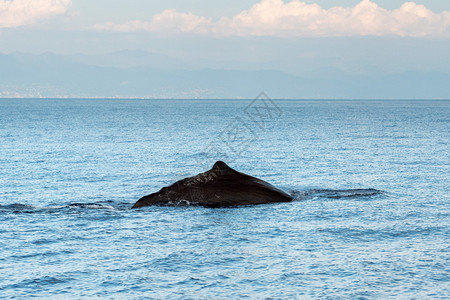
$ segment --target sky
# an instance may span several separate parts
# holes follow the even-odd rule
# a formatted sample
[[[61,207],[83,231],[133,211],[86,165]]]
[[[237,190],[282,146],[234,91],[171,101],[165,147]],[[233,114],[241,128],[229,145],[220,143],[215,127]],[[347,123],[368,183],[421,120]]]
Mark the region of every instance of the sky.
[[[319,0],[290,1],[274,0],[230,0],[226,1],[204,0],[189,1],[173,0],[160,1],[136,0],[0,0],[0,52],[23,51],[53,51],[62,53],[79,52],[103,52],[109,47],[116,49],[151,49],[147,43],[133,40],[145,36],[145,40],[182,38],[190,38],[194,42],[199,39],[225,39],[263,37],[280,38],[289,41],[305,38],[353,37],[406,37],[430,39],[450,39],[450,2],[446,0],[433,0],[410,2],[395,0],[347,0],[341,1]],[[116,44],[107,41],[115,34]],[[101,41],[97,44],[91,44],[92,39]],[[64,44],[59,42],[64,35]]]
[[[80,55],[101,56],[100,61],[107,61],[105,54],[121,51],[141,51],[162,58],[158,68],[173,68],[186,70],[209,69],[253,71],[270,70],[298,76],[323,77],[334,72],[358,75],[377,76],[405,72],[439,72],[450,73],[450,0],[409,1],[399,0],[343,0],[339,1],[323,0],[230,0],[226,1],[206,0],[162,0],[0,0],[0,54],[6,55],[20,53],[35,54],[51,53],[69,56]],[[135,52],[128,52],[128,59],[122,59],[122,67],[136,67]],[[106,65],[115,63],[111,60]]]

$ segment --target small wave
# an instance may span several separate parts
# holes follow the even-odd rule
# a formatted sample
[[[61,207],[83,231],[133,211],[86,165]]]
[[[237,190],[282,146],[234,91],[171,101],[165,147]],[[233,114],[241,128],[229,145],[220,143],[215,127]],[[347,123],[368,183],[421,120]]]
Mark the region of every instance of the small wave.
[[[405,226],[401,228],[382,226],[378,228],[358,227],[354,228],[346,227],[342,227],[319,229],[320,232],[342,237],[342,238],[350,240],[378,241],[383,240],[396,240],[400,238],[405,238],[409,239],[421,236],[429,236],[439,234],[445,234],[446,230],[446,226],[436,226],[414,227]]]
[[[291,195],[297,200],[304,200],[317,197],[321,198],[336,199],[348,199],[368,197],[379,195],[384,193],[383,191],[371,188],[367,189],[344,189],[340,190],[336,189],[314,189],[302,191],[291,191]]]
[[[0,211],[4,211],[21,212],[30,212],[35,210],[36,208],[35,206],[18,203],[12,203],[14,204],[4,205],[0,205]]]
[[[102,204],[96,203],[71,203],[73,204],[69,204],[67,207],[71,208],[75,208],[92,209],[106,209],[115,210],[114,206]]]
[[[33,289],[38,287],[41,288],[47,286],[52,286],[60,284],[63,284],[71,281],[75,279],[71,276],[61,275],[59,277],[47,276],[38,277],[31,279],[26,279],[19,283],[13,284],[5,287],[6,289],[11,288],[9,289],[26,288],[33,288]]]
[[[334,190],[330,190],[324,189],[326,190],[316,190],[315,193],[327,198],[337,199],[346,198],[355,198],[373,196],[378,195],[382,193],[382,191],[374,189],[356,189]]]
[[[0,212],[9,213],[30,213],[47,212],[51,212],[60,211],[66,209],[78,209],[101,210],[116,210],[116,207],[113,206],[111,201],[107,201],[108,204],[102,203],[72,203],[64,205],[57,205],[42,207],[18,203],[11,204],[7,205],[0,205]],[[119,203],[118,206],[122,206],[124,205]],[[129,206],[128,202],[125,206]]]

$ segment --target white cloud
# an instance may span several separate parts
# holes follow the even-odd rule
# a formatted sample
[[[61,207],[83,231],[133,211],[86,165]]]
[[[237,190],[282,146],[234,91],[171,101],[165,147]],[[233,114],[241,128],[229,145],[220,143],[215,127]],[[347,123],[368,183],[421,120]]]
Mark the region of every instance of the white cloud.
[[[49,18],[66,13],[72,4],[72,0],[0,0],[0,28],[5,28],[18,27],[32,24],[40,20]]]
[[[450,11],[434,13],[423,5],[419,5],[413,2],[405,2],[400,8],[392,10],[385,9],[368,0],[363,0],[354,7],[333,7],[325,10],[316,4],[307,4],[297,0],[293,0],[287,3],[281,0],[263,0],[231,18],[224,17],[215,23],[209,18],[194,15],[190,13],[180,13],[173,9],[167,10],[160,14],[154,16],[150,22],[136,20],[121,24],[106,23],[93,26],[97,30],[101,30],[125,32],[144,31],[154,32],[204,34],[223,36],[363,36],[369,35],[376,36],[383,36],[444,37],[450,37]]]
[[[212,24],[212,20],[207,18],[194,15],[191,13],[180,13],[173,9],[168,9],[159,14],[154,16],[151,22],[136,20],[131,21],[121,24],[116,24],[109,22],[102,24],[98,24],[94,25],[94,29],[99,30],[122,32],[146,31],[155,32],[170,32],[174,33],[178,32],[181,33],[186,32],[207,33]]]

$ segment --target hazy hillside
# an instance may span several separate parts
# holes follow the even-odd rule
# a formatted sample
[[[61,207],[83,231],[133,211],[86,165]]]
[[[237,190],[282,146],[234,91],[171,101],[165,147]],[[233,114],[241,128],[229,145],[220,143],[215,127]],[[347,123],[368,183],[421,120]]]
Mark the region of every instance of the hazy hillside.
[[[264,91],[274,98],[450,98],[450,75],[445,73],[412,71],[408,72],[389,74],[374,72],[362,75],[346,73],[335,69],[321,70],[311,74],[293,75],[278,71],[266,70],[253,71],[239,70],[196,69],[188,64],[163,55],[132,51],[124,51],[95,56],[81,55],[62,56],[50,53],[35,55],[19,53],[0,55],[0,97],[140,97],[163,98],[251,98]]]

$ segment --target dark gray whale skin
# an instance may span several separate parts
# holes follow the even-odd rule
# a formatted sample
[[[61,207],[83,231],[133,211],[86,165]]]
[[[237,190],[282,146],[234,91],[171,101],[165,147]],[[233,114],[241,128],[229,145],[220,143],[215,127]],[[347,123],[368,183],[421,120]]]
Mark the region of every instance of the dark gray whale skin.
[[[264,181],[234,170],[221,161],[217,161],[214,165],[211,170],[194,176],[183,179],[167,187],[162,188],[160,191],[143,197],[136,202],[132,208],[136,208],[154,205],[175,205],[179,203],[189,203],[193,205],[198,205],[206,207],[226,207],[244,205],[251,205],[272,203],[279,202],[289,202],[293,200],[293,197]]]

